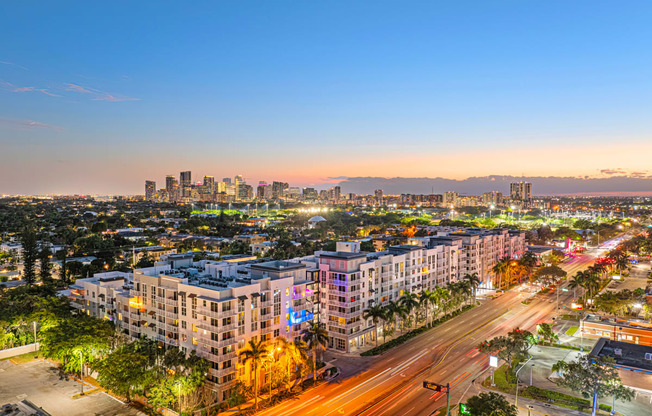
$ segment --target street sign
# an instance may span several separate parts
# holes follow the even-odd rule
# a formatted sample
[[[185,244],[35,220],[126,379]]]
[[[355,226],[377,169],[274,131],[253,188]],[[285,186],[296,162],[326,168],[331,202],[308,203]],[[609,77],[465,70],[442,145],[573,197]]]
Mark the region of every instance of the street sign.
[[[489,359],[489,363],[491,367],[497,368],[498,366],[498,357],[496,356],[490,356]]]
[[[462,403],[460,404],[459,413],[462,415],[471,415],[470,411],[468,409],[467,405]]]
[[[570,290],[566,288],[562,288],[563,293],[564,292],[568,292]]]

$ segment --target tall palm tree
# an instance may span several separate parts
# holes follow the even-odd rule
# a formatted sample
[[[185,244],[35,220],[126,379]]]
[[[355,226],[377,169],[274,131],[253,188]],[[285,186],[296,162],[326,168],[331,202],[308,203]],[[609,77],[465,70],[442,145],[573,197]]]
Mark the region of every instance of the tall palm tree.
[[[281,354],[285,355],[286,361],[286,370],[289,378],[290,370],[290,356],[289,349],[291,348],[291,344],[284,336],[278,336],[274,341],[274,349],[273,353],[279,355],[279,359]]]
[[[417,294],[410,292],[406,292],[400,300],[400,304],[405,310],[408,316],[414,311],[416,311],[419,306],[419,298]],[[414,324],[416,326],[416,316]]]
[[[371,318],[376,329],[376,338],[375,336],[376,345],[377,347],[378,342],[377,325],[380,320],[385,320],[385,312],[383,308],[379,305],[375,305],[370,308],[364,311],[363,312],[363,319],[367,320]],[[383,337],[385,336],[383,330]]]
[[[388,311],[385,313],[391,314],[394,320],[395,327],[398,326],[396,321],[397,319],[403,322],[407,316],[407,311],[400,301],[390,301],[386,307]]]
[[[312,349],[313,367],[313,381],[316,382],[317,366],[316,354],[317,348],[321,348],[324,350],[326,350],[328,343],[328,333],[323,327],[316,323],[313,324],[313,325],[307,328],[302,331],[302,339],[307,343],[308,348]]]
[[[577,299],[577,297],[576,292],[577,288],[584,288],[585,274],[583,271],[578,271],[570,280],[568,286],[574,290],[574,298]]]
[[[297,368],[301,369],[304,366],[308,359],[307,354],[307,347],[306,343],[302,340],[298,340],[290,343],[289,354],[289,358],[294,365],[295,369],[294,373],[296,373]]]
[[[479,278],[477,273],[472,273],[474,274],[466,274],[463,278],[463,280],[469,284],[473,291],[473,303],[475,306],[477,300],[476,295],[477,289],[481,282]]]
[[[419,295],[419,303],[420,307],[425,311],[425,324],[427,327],[428,323],[428,312],[431,306],[435,300],[434,292],[428,289],[424,289],[426,290],[421,291]]]
[[[498,286],[495,288],[499,290],[502,288],[502,279],[508,270],[511,259],[509,257],[505,257],[500,259],[492,269],[493,272],[497,275],[499,279]]]
[[[238,355],[243,364],[251,363],[253,371],[254,383],[254,390],[255,404],[254,408],[257,412],[258,393],[257,370],[261,363],[268,357],[269,349],[267,345],[261,340],[256,341],[252,340],[249,340],[246,346],[238,352]]]

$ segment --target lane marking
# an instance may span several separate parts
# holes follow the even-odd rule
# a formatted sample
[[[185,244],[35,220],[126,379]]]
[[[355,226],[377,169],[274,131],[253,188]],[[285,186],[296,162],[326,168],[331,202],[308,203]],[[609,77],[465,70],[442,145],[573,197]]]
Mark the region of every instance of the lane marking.
[[[356,390],[360,388],[369,383],[375,379],[390,371],[392,369],[391,367],[364,382],[353,388],[345,392],[323,404],[321,406],[325,406],[335,401],[336,401],[342,397],[348,395],[352,393]]]

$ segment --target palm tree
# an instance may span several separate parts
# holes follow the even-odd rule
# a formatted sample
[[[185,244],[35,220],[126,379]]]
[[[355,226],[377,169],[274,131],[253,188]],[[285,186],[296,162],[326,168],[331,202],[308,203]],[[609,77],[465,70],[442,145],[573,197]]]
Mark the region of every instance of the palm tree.
[[[304,366],[307,361],[307,347],[306,343],[302,340],[298,340],[290,343],[289,354],[289,358],[295,366],[295,370],[294,373],[296,373],[297,367],[300,368]]]
[[[577,299],[576,293],[576,289],[579,287],[580,288],[584,288],[585,274],[583,271],[578,271],[570,280],[568,286],[574,290],[574,298]]]
[[[466,274],[463,279],[463,280],[467,282],[472,289],[473,291],[473,303],[475,306],[476,302],[476,295],[477,289],[479,285],[481,282],[476,272],[472,274]]]
[[[421,291],[419,295],[419,302],[420,308],[423,308],[425,312],[425,324],[427,327],[428,323],[428,311],[435,300],[434,292],[428,289],[424,289],[426,290]]]
[[[289,378],[290,370],[290,354],[289,349],[291,348],[291,344],[284,336],[278,336],[274,341],[274,353],[283,354],[285,355],[286,361],[287,367],[286,365],[286,370]]]
[[[261,340],[256,342],[250,339],[246,346],[238,352],[238,355],[243,364],[251,363],[253,371],[254,383],[254,391],[255,403],[254,410],[257,411],[258,395],[257,370],[260,364],[265,360],[269,353],[268,346]]]
[[[406,292],[404,296],[400,300],[401,305],[405,310],[407,315],[411,315],[412,311],[416,311],[419,306],[419,298],[416,293]],[[414,323],[416,326],[416,317]]]
[[[400,319],[402,323],[402,321],[407,317],[407,313],[406,309],[400,302],[394,301],[390,301],[386,307],[387,309],[387,314],[391,314],[394,320],[394,324],[396,328],[396,319]]]
[[[441,286],[437,286],[433,291],[433,298],[432,303],[436,308],[436,313],[433,313],[434,319],[441,311],[445,309],[444,307],[450,296],[449,292],[446,288]]]
[[[370,308],[364,311],[363,312],[363,319],[367,320],[372,318],[373,323],[376,328],[376,338],[376,347],[378,343],[378,338],[377,329],[378,321],[385,320],[385,312],[383,308],[379,305],[375,305]],[[385,335],[383,330],[383,332],[383,338]]]
[[[502,277],[507,273],[511,259],[509,257],[505,257],[501,259],[500,259],[492,269],[492,270],[499,278],[499,283],[496,289],[500,290],[502,287]]]
[[[324,350],[326,350],[328,343],[328,334],[326,330],[318,324],[314,323],[313,325],[307,328],[302,331],[302,339],[307,343],[308,348],[312,349],[313,367],[313,381],[316,382],[317,367],[316,354],[317,348],[321,348]]]

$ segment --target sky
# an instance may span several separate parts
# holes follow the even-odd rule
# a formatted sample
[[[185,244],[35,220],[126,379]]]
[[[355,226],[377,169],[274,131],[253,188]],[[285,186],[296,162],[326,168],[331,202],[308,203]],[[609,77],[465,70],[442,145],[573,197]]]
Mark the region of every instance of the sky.
[[[590,178],[648,178],[652,151],[652,53],[652,3],[648,1],[405,1],[142,1],[23,1],[0,1],[0,194],[143,194],[146,178],[163,185],[165,175],[191,169],[194,178],[242,175],[250,182],[284,180],[292,185],[325,187],[349,177],[447,178],[456,180],[493,175]]]

